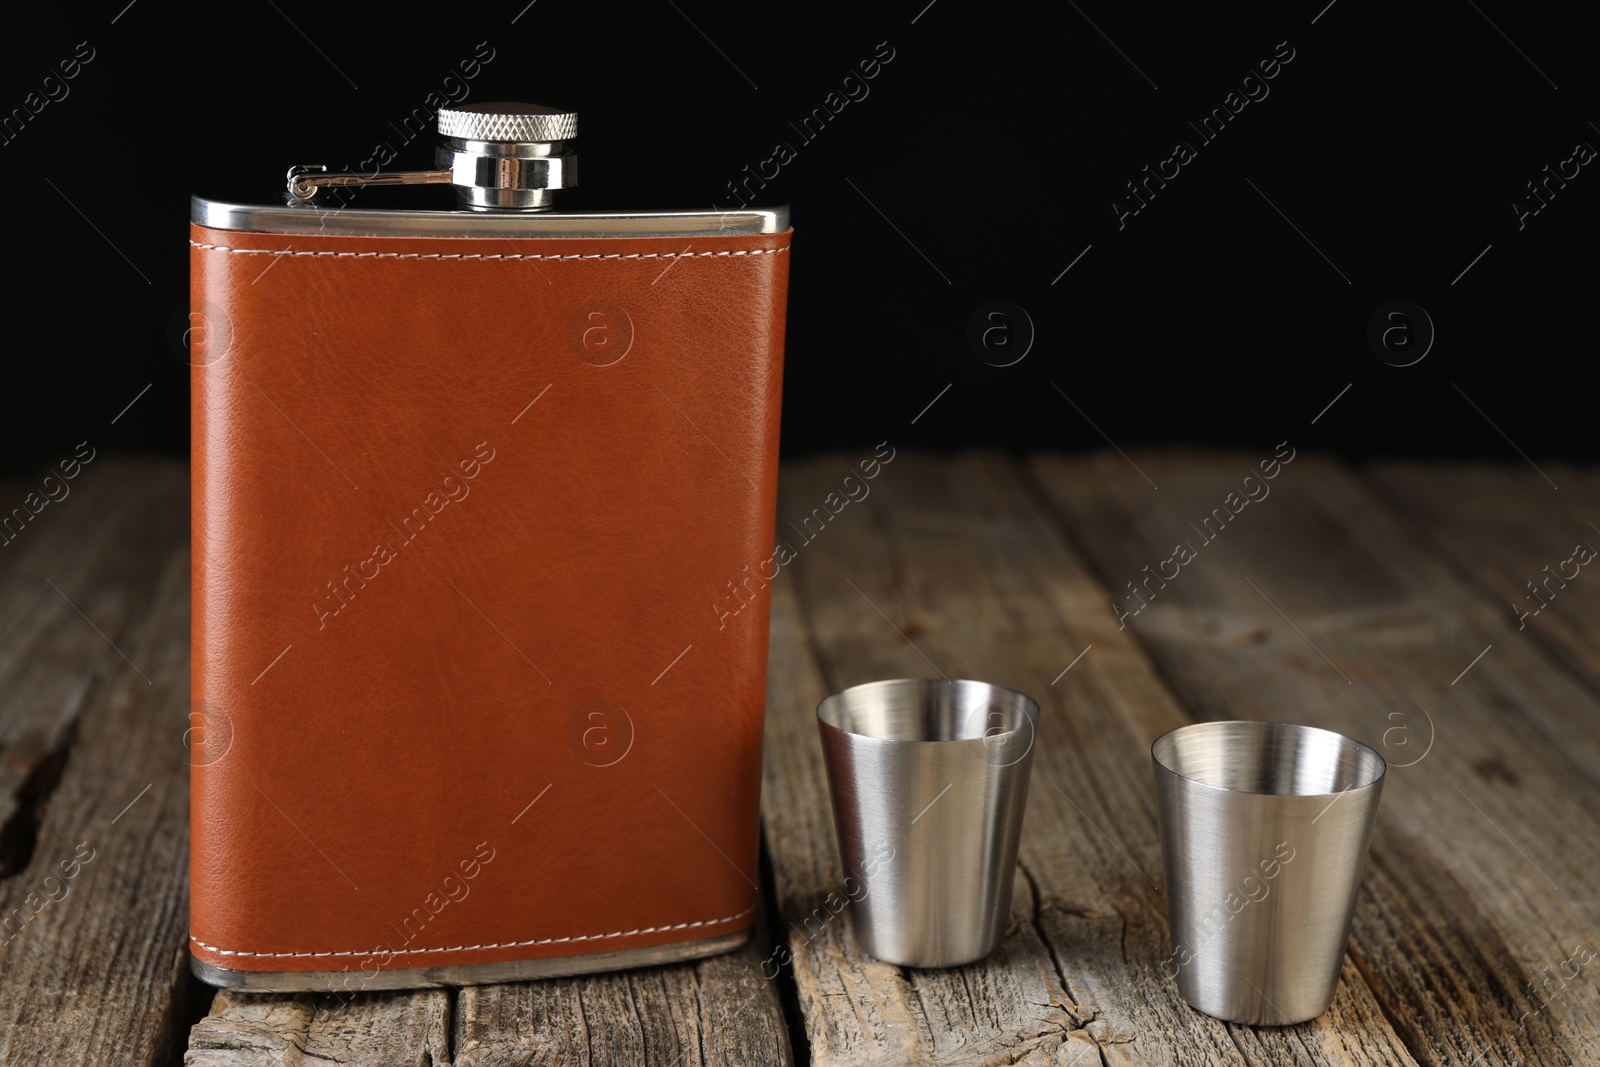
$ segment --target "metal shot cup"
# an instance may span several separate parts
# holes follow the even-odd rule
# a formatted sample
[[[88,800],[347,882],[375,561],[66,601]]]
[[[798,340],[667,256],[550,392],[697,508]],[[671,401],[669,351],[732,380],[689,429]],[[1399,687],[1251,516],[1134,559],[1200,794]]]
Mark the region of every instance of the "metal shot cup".
[[[1341,734],[1293,724],[1222,720],[1187,726],[1160,736],[1152,746],[1172,943],[1164,974],[1177,979],[1179,992],[1191,1006],[1211,1016],[1248,1025],[1287,1025],[1315,1018],[1331,1004],[1347,945],[1356,897],[1387,767],[1378,752]]]
[[[1005,935],[1039,711],[1036,701],[1010,689],[972,680],[894,679],[858,685],[827,697],[817,711],[845,872],[866,883],[852,910],[857,939],[866,952],[884,961],[912,967],[950,967],[979,961],[996,949]]]

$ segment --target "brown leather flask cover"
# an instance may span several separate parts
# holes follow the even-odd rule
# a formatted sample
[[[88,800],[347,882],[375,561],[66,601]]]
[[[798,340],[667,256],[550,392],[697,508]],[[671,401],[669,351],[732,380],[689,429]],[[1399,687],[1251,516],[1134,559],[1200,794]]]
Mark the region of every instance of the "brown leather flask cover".
[[[596,954],[724,937],[753,926],[768,616],[763,567],[772,554],[789,235],[527,238],[304,236],[191,228],[193,335],[193,765],[191,951],[200,962],[235,971],[377,973]]]

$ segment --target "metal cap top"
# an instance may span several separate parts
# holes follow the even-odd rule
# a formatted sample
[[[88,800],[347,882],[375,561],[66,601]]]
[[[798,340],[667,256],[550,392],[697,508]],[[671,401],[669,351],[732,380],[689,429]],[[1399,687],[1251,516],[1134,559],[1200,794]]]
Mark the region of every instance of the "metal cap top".
[[[439,109],[438,114],[438,135],[478,141],[545,143],[575,139],[577,135],[577,113],[539,105],[517,102],[487,102]]]

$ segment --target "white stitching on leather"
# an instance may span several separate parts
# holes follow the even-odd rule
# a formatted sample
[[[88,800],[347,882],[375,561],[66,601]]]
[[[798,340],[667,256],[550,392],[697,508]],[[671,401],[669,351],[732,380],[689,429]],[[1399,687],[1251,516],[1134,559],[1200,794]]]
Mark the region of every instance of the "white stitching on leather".
[[[254,254],[299,256],[321,256],[366,258],[465,260],[575,260],[685,258],[743,256],[775,254],[788,251],[788,246],[768,249],[749,249],[695,252],[583,254],[557,255],[531,254],[469,254],[372,252],[259,249],[243,249],[198,242],[190,240],[189,245],[201,249],[222,251],[232,254]]]
[[[370,956],[387,952],[392,955],[403,955],[471,951],[610,939],[724,924],[749,915],[757,906],[753,903],[740,912],[722,918],[645,927],[627,931],[471,945],[396,950],[385,947],[371,950],[313,952],[262,952],[222,949],[191,935],[190,940],[205,950],[225,956],[260,958],[314,958]],[[695,252],[584,254],[558,255],[530,254],[469,254],[326,251],[234,248],[189,240],[191,247],[245,255],[251,254],[364,258],[463,260],[580,260],[721,257],[777,254],[788,251],[788,247]]]
[[[610,939],[723,924],[744,917],[755,910],[756,906],[753,902],[749,907],[736,914],[717,919],[647,927],[594,935],[580,935],[509,942],[444,947],[394,950],[386,947],[369,950],[317,952],[257,952],[223,949],[209,944],[191,935],[190,940],[204,949],[225,956],[264,958],[296,958],[373,956],[385,953],[397,955],[454,952],[523,947],[571,942]]]

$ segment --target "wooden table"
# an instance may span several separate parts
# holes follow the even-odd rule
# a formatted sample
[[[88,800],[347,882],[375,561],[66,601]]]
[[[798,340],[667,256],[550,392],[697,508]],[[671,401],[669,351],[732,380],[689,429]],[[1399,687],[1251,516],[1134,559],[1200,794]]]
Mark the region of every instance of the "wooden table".
[[[871,484],[870,497],[843,507],[774,582],[764,810],[767,908],[762,938],[741,953],[692,965],[540,983],[358,997],[212,995],[188,976],[186,950],[188,559],[186,471],[176,463],[98,459],[0,552],[0,916],[42,905],[21,927],[0,927],[0,1060],[22,1064],[677,1064],[1558,1064],[1600,1062],[1600,936],[1600,578],[1570,561],[1579,542],[1600,543],[1600,481],[1585,468],[1381,466],[1361,471],[1305,453],[1280,468],[1264,499],[1237,505],[1264,454],[1133,453],[1014,462],[988,454],[939,460],[902,450]],[[1282,1030],[1229,1026],[1190,1011],[1158,972],[1168,951],[1148,748],[1155,735],[1189,721],[1227,717],[1280,719],[1337,729],[1378,747],[1392,764],[1336,1001],[1318,1021]],[[841,883],[813,711],[826,692],[873,678],[935,674],[995,681],[1036,695],[1044,709],[1008,937],[983,965],[915,973],[861,956],[847,920],[803,923]],[[788,465],[782,480],[780,526],[821,506],[863,452]],[[1112,602],[1136,608],[1148,567],[1174,576],[1120,623]],[[774,980],[764,963],[781,940],[794,959]],[[1538,616],[1526,584],[1552,575]],[[21,503],[31,484],[9,483],[0,503]],[[1192,546],[1188,563],[1168,564],[1179,541]]]

